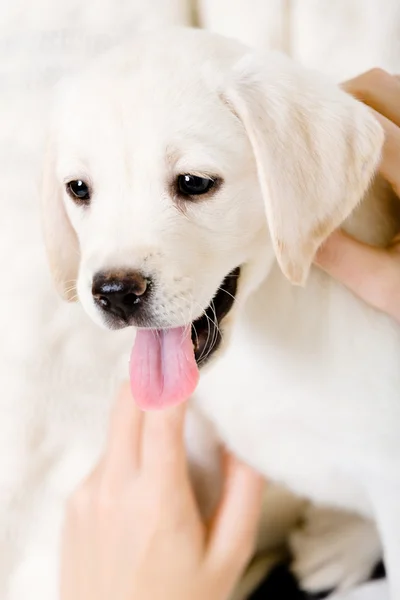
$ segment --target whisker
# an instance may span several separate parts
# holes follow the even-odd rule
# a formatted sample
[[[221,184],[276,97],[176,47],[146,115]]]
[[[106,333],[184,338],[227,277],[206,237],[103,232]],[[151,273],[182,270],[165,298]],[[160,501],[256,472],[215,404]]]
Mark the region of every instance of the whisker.
[[[236,297],[228,291],[225,289],[221,287],[219,287],[218,290],[225,293],[229,296],[234,300],[236,300]]]
[[[193,302],[201,309],[202,313],[200,317],[205,316],[207,320],[208,329],[207,334],[207,338],[203,350],[201,354],[198,358],[199,365],[203,359],[205,360],[215,346],[220,330],[217,319],[215,307],[213,301],[209,305],[213,311],[214,316],[215,320],[208,315],[206,311],[208,307],[205,309],[202,308],[200,304],[193,299]],[[194,325],[193,326],[197,343],[199,343],[198,333]],[[210,342],[210,348],[206,349],[209,344]],[[210,338],[211,334],[212,336],[211,343]],[[212,329],[211,325],[215,326]]]
[[[215,310],[214,302],[212,301],[211,300],[210,306],[212,313],[213,311],[214,318],[208,317],[213,325],[214,325],[213,332],[213,336],[210,343],[210,348],[213,348],[215,344],[216,339],[218,335],[219,330],[218,323]],[[208,351],[207,356],[209,353]]]
[[[206,343],[204,346],[203,352],[199,358],[199,362],[206,359],[210,354],[216,343],[218,338],[218,332],[221,333],[219,327],[214,304],[213,299],[209,305],[214,314],[215,322],[205,311],[204,314],[207,318],[208,326],[208,331]],[[214,328],[212,332],[213,337],[212,338],[210,344],[209,343],[211,327],[210,328],[210,323],[214,324]],[[207,351],[205,355],[204,354],[207,348]]]
[[[210,324],[210,320],[207,314],[204,311],[204,315],[205,315],[207,319],[207,323],[208,327],[206,343],[205,344],[202,352],[198,360],[199,364],[202,361],[203,357],[204,354],[207,347],[208,342],[210,335],[211,329]]]
[[[193,333],[194,331],[195,341],[195,345],[198,349],[199,345],[199,339],[197,331],[195,326],[193,323],[192,327]]]
[[[75,286],[71,286],[67,288],[66,287],[65,292],[68,294],[73,291],[77,292],[76,291],[76,290]]]
[[[74,294],[76,295],[71,296],[71,298],[69,298],[70,303],[71,302],[75,302],[79,300],[78,295]]]
[[[216,344],[218,339],[218,334],[222,335],[221,334],[221,333],[218,322],[215,308],[214,301],[211,301],[210,306],[215,318],[215,321],[213,321],[215,326],[213,338],[211,341],[211,343],[207,353],[206,358],[210,355]]]

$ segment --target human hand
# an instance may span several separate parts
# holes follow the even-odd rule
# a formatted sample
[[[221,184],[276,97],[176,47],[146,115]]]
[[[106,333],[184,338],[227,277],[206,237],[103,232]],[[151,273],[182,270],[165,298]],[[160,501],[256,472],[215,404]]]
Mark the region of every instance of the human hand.
[[[136,406],[126,385],[119,394],[112,416],[108,440],[104,456],[92,474],[75,492],[68,503],[64,533],[61,570],[61,600],[215,600],[226,600],[234,587],[251,556],[260,514],[263,482],[260,476],[231,456],[227,457],[224,491],[215,516],[208,526],[202,522],[189,480],[183,436],[185,405],[169,410],[143,413]]]
[[[385,249],[369,246],[355,240],[341,231],[336,231],[319,250],[315,260],[316,264],[329,274],[345,285],[370,305],[388,314],[400,323],[400,235],[395,238],[390,246]],[[379,69],[374,69],[344,84],[344,89],[371,107],[385,131],[385,142],[380,170],[381,175],[390,183],[396,193],[400,198],[400,78],[389,74]]]

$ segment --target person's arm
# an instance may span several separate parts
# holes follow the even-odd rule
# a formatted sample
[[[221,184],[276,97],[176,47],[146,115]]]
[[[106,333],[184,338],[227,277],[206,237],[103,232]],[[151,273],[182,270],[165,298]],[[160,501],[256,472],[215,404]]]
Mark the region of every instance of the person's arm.
[[[207,527],[201,520],[189,479],[183,437],[185,406],[163,411],[144,413],[137,408],[126,385],[119,396],[111,419],[110,431],[104,456],[92,474],[75,492],[68,503],[64,533],[61,569],[61,600],[227,600],[251,555],[258,525],[263,486],[261,477],[232,457],[227,458],[224,492],[214,520]]]
[[[319,250],[315,261],[318,266],[345,285],[365,301],[376,308],[385,312],[400,322],[400,236],[396,237],[387,249],[381,249],[360,243],[341,231],[336,231]],[[380,170],[381,174],[392,186],[400,198],[400,79],[381,70],[375,69],[344,84],[344,89],[370,106],[385,129],[385,143]]]

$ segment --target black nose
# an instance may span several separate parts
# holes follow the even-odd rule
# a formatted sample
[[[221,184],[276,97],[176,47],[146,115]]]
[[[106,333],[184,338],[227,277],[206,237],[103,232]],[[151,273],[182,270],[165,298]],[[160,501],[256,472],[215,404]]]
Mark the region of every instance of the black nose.
[[[128,323],[145,301],[148,295],[150,284],[150,280],[139,272],[135,271],[105,272],[96,274],[93,279],[92,288],[92,294],[96,304],[104,311],[109,314]]]

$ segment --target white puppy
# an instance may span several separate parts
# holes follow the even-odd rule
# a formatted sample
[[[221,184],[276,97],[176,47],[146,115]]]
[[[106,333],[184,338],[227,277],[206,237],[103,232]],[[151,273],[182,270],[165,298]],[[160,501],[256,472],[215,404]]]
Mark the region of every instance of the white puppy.
[[[59,88],[48,151],[43,199],[45,237],[58,289],[69,299],[78,298],[93,320],[112,329],[133,325],[138,328],[131,363],[132,389],[143,408],[167,406],[195,390],[199,367],[207,364],[195,394],[197,410],[212,422],[210,445],[215,432],[232,450],[264,473],[311,500],[377,517],[390,575],[393,599],[400,600],[400,518],[398,409],[400,331],[388,318],[369,308],[311,266],[317,248],[335,228],[344,223],[347,231],[372,244],[386,244],[397,230],[400,220],[392,194],[378,178],[369,192],[380,157],[384,133],[368,110],[317,73],[306,71],[280,55],[254,55],[238,43],[205,32],[178,30],[144,36],[117,50]]]

